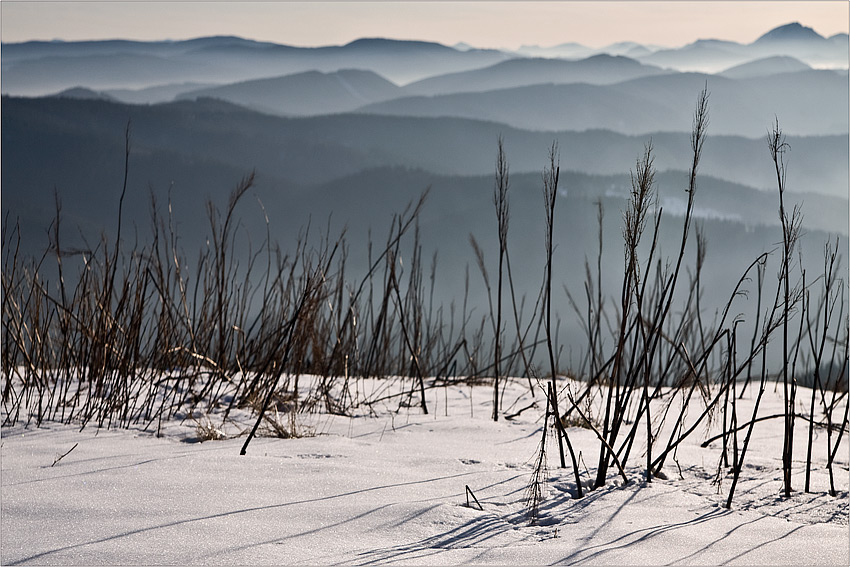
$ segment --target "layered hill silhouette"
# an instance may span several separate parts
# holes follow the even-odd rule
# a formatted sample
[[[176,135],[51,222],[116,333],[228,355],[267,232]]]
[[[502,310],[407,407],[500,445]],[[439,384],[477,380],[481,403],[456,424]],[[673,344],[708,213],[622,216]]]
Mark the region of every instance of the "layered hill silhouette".
[[[673,68],[683,71],[718,72],[724,69],[758,59],[773,56],[790,56],[800,60],[813,67],[840,68],[847,68],[848,34],[840,34],[827,38],[818,34],[812,29],[795,22],[774,29],[766,33],[750,44],[741,44],[736,42],[713,40],[699,40],[679,49],[662,49],[640,58],[643,62],[660,66]]]
[[[535,59],[515,59],[473,71],[441,75],[400,87],[371,71],[343,70],[327,73],[316,71],[196,89],[174,86],[171,90],[178,99],[215,98],[271,114],[305,116],[357,111],[372,114],[425,117],[456,117],[504,123],[517,128],[543,131],[605,129],[633,135],[657,131],[688,131],[694,95],[708,85],[713,102],[712,125],[715,133],[727,135],[761,136],[774,117],[781,117],[787,132],[797,135],[839,134],[848,132],[848,85],[845,72],[812,69],[797,59],[772,56],[731,68],[718,75],[668,72],[622,57],[602,55],[578,61]],[[148,96],[167,91],[168,87],[147,90]],[[120,91],[105,91],[108,96],[121,97]]]
[[[577,61],[537,58],[509,60],[481,69],[438,76],[420,80],[405,86],[404,91],[411,95],[432,95],[452,93],[478,92],[547,83],[560,84],[581,83],[603,85],[621,82],[631,79],[665,73],[659,68],[642,64],[626,57],[601,54]]]
[[[116,89],[140,89],[177,83],[194,82],[224,84],[261,78],[275,77],[309,71],[333,72],[342,69],[371,70],[397,83],[406,83],[429,76],[484,67],[514,56],[500,51],[475,49],[460,51],[437,43],[370,38],[357,40],[345,45],[307,48],[253,41],[234,37],[211,37],[182,41],[139,42],[134,41],[56,42],[31,42],[3,44],[2,90],[4,94],[32,96],[49,94],[75,86],[84,86],[93,90]]]
[[[650,74],[652,66],[679,71],[716,73],[735,66],[770,57],[792,57],[812,67],[847,69],[848,35],[840,34],[827,38],[796,22],[769,31],[751,44],[705,39],[675,49],[622,41],[597,50],[573,42],[551,47],[524,46],[515,52],[461,46],[451,47],[431,42],[365,38],[342,45],[305,48],[228,36],[207,37],[178,41],[39,41],[3,44],[2,90],[4,94],[31,96],[47,95],[78,86],[98,91],[131,91],[123,101],[148,103],[166,101],[162,94],[170,89],[175,96],[185,91],[175,86],[185,83],[226,84],[313,71],[328,73],[346,69],[371,71],[400,86],[442,75],[482,69],[514,59],[540,58],[585,59],[600,55],[631,58],[647,66],[639,72]],[[553,64],[553,77],[544,82],[574,82],[607,83],[634,77],[606,77],[602,68],[587,71],[576,65],[568,71],[575,77],[564,77],[567,67],[558,70]],[[504,70],[495,69],[474,78],[493,82],[486,89],[507,88],[524,79],[512,78],[509,66]],[[443,94],[461,77],[445,78],[417,86],[417,94]],[[540,82],[532,63],[523,73],[529,73],[529,81]],[[620,73],[628,73],[625,61],[620,61]],[[159,88],[144,99],[145,89]]]
[[[174,100],[184,93],[195,91],[211,87],[220,86],[212,83],[182,82],[154,86],[138,89],[107,89],[102,92],[122,102],[133,104],[153,104],[157,103],[170,102]]]
[[[835,134],[848,132],[848,87],[846,76],[832,71],[810,70],[737,80],[717,76],[691,73],[677,73],[644,77],[611,85],[565,84],[535,85],[483,92],[400,98],[364,106],[359,111],[380,114],[427,117],[450,116],[503,122],[518,128],[549,131],[602,128],[630,134],[639,134],[662,130],[689,131],[694,95],[706,85],[711,92],[712,110],[712,128],[715,133],[729,135],[760,136],[775,116],[780,116],[787,131],[799,135]]]
[[[716,73],[728,68],[759,59],[776,56],[795,57],[810,66],[822,68],[847,68],[848,34],[841,34],[825,37],[798,22],[794,22],[772,29],[750,44],[712,39],[700,39],[681,47],[665,47],[654,45],[643,45],[632,42],[621,42],[597,49],[574,43],[566,43],[550,47],[523,46],[517,52],[527,57],[539,57],[579,59],[602,53],[627,56],[648,64],[678,71]]]
[[[769,57],[780,56],[793,57],[813,67],[847,69],[848,34],[842,33],[826,38],[797,21],[770,30],[751,43],[743,43],[708,38],[700,39],[680,47],[665,47],[654,45],[643,45],[632,42],[622,42],[599,48],[592,48],[576,43],[569,42],[550,47],[522,46],[517,53],[527,57],[542,57],[572,59],[579,59],[602,53],[627,56],[647,64],[685,72],[717,73],[734,66]]]
[[[550,47],[543,47],[536,45],[523,45],[516,52],[527,57],[539,57],[573,59],[582,59],[602,54],[614,56],[623,56],[631,58],[639,58],[650,54],[661,48],[655,45],[644,45],[630,41],[623,41],[610,44],[601,48],[593,48],[574,42],[567,42]]]
[[[89,99],[100,100],[104,100],[116,102],[120,101],[107,93],[95,91],[84,87],[75,87],[66,89],[53,96],[61,98]]]
[[[732,79],[742,79],[768,76],[778,74],[808,71],[811,67],[799,60],[789,56],[771,56],[734,66],[719,73],[721,76]]]
[[[93,238],[114,219],[115,193],[123,178],[124,133],[129,120],[131,129],[130,186],[126,204],[140,226],[145,224],[152,190],[161,204],[170,197],[181,210],[192,210],[208,196],[222,200],[242,176],[255,169],[264,204],[289,219],[287,211],[297,203],[304,216],[338,206],[347,215],[361,208],[375,208],[367,217],[395,212],[391,207],[427,186],[418,182],[405,186],[406,172],[419,171],[453,187],[469,177],[491,178],[496,140],[503,136],[512,173],[538,179],[550,144],[556,140],[565,176],[564,191],[591,200],[602,197],[622,201],[628,196],[628,173],[649,139],[654,144],[663,205],[674,216],[684,200],[685,173],[663,173],[685,169],[689,162],[688,133],[661,133],[635,137],[604,131],[542,133],[508,128],[500,124],[460,119],[391,117],[350,114],[295,119],[273,117],[211,99],[147,106],[127,105],[93,99],[53,98],[28,99],[4,97],[2,123],[4,161],[2,171],[3,211],[25,224],[30,242],[41,243],[52,216],[54,189],[62,201],[69,225],[94,230]],[[775,222],[775,175],[762,139],[710,136],[705,145],[699,186],[706,196],[697,215],[702,218],[755,225]],[[806,226],[845,232],[848,140],[846,136],[792,137],[788,186],[806,205]],[[374,180],[373,188],[352,194],[363,203],[349,203],[340,197],[326,202],[316,188],[327,185],[345,187],[344,179]],[[395,182],[386,186],[368,171],[394,171]],[[464,209],[448,197],[435,206],[456,212]],[[203,217],[183,219],[187,223],[203,223]],[[479,190],[489,194],[493,188],[486,183]],[[397,198],[383,194],[402,191]]]
[[[594,174],[627,173],[649,139],[655,147],[657,169],[679,169],[689,159],[689,134],[685,132],[660,132],[631,136],[604,130],[537,132],[509,127],[499,123],[455,118],[425,118],[356,114],[346,114],[300,118],[274,117],[221,101],[209,99],[154,105],[128,105],[95,100],[3,97],[4,172],[16,170],[37,177],[49,170],[51,162],[66,154],[76,156],[67,163],[81,168],[86,162],[111,163],[116,157],[100,157],[98,151],[87,152],[84,144],[58,144],[57,139],[99,139],[112,145],[120,159],[126,122],[131,121],[133,144],[137,151],[162,151],[189,161],[198,157],[245,171],[254,167],[262,174],[302,184],[321,183],[370,168],[392,166],[419,168],[443,175],[485,175],[493,172],[493,147],[500,134],[504,138],[513,172],[540,172],[552,141],[559,143],[564,168]],[[789,133],[793,163],[788,172],[788,183],[794,190],[846,197],[848,182],[848,139],[846,135],[797,137]],[[775,174],[769,162],[764,138],[711,135],[711,124],[701,173],[768,191],[775,187]],[[18,190],[15,182],[4,186],[4,194]],[[45,164],[31,167],[34,159],[41,159]]]
[[[351,70],[341,70],[328,73],[312,71],[268,79],[259,79],[222,86],[193,90],[179,94],[177,99],[195,99],[205,97],[215,98],[228,101],[261,111],[284,115],[308,115],[347,112],[369,103],[379,102],[398,97],[403,91],[396,85],[371,71]]]

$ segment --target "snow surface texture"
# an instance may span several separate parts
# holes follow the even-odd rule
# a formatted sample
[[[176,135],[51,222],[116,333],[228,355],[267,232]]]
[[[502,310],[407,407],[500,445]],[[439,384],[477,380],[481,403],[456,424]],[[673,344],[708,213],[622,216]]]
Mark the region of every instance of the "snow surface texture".
[[[614,468],[607,485],[576,500],[573,470],[558,468],[557,446],[550,434],[547,480],[536,525],[529,525],[524,500],[541,434],[542,408],[528,409],[512,420],[490,421],[492,389],[455,385],[428,390],[429,415],[423,415],[415,400],[410,407],[387,406],[352,417],[299,413],[298,426],[317,435],[295,439],[255,438],[244,457],[239,455],[245,436],[197,444],[194,420],[168,424],[160,438],[141,431],[84,429],[52,424],[37,429],[20,426],[2,429],[2,534],[0,560],[3,565],[28,564],[454,564],[722,565],[846,565],[850,562],[848,520],[848,446],[845,435],[835,463],[837,497],[829,497],[824,429],[816,430],[812,494],[803,493],[806,427],[798,419],[792,497],[781,495],[782,418],[757,423],[731,511],[723,507],[732,478],[724,468],[716,484],[721,441],[701,449],[700,442],[718,431],[699,429],[665,466],[666,479],[644,480],[640,466],[646,445],[639,437],[626,471],[631,482],[624,487]],[[570,428],[570,439],[593,475],[599,442],[590,429]],[[503,400],[515,410],[531,404],[526,381],[510,382]],[[781,395],[768,385],[759,415],[781,413]],[[238,434],[251,424],[248,413],[223,428],[228,435]],[[742,415],[750,411],[755,388],[741,400]],[[481,505],[467,506],[467,485]],[[808,391],[800,388],[797,400],[806,400]],[[582,479],[590,482],[582,464]]]

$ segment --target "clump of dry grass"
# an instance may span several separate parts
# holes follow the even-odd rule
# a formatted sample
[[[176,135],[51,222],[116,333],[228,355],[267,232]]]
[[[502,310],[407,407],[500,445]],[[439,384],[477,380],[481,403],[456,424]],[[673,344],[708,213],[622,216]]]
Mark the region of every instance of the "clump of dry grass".
[[[263,423],[264,427],[262,431],[263,435],[285,439],[309,437],[315,436],[315,428],[299,423],[298,424],[297,413],[294,409],[284,412],[280,412],[275,408],[271,414],[267,413],[263,415]]]
[[[216,426],[208,416],[204,416],[195,421],[195,429],[199,442],[224,440],[228,437],[221,427]]]

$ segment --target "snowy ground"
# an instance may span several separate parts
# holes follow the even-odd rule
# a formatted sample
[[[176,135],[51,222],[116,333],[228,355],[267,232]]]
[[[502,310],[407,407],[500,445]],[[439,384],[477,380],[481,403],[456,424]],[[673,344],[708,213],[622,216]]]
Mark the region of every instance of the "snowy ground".
[[[627,471],[631,482],[624,487],[613,469],[607,486],[575,500],[571,469],[559,469],[554,442],[549,447],[546,493],[537,525],[529,525],[525,515],[525,495],[540,437],[543,410],[529,409],[513,420],[490,421],[491,388],[481,385],[429,389],[429,415],[423,415],[417,405],[392,414],[398,403],[356,416],[298,415],[303,432],[312,428],[317,435],[295,439],[256,438],[245,456],[238,455],[245,436],[197,444],[192,420],[168,425],[160,439],[142,431],[85,429],[49,424],[39,429],[20,426],[2,429],[1,564],[372,564],[649,564],[846,565],[850,563],[848,514],[848,445],[845,436],[836,461],[837,499],[827,495],[825,430],[817,430],[811,495],[803,492],[806,428],[798,423],[793,494],[789,499],[781,496],[781,418],[758,423],[731,510],[723,508],[731,477],[712,485],[719,462],[720,442],[699,448],[706,435],[703,427],[677,452],[681,473],[672,461],[664,468],[669,479],[645,483],[639,469],[646,443],[637,444]],[[571,440],[592,473],[600,446],[591,430],[571,428]],[[518,409],[529,405],[527,384],[517,381],[509,386],[504,399]],[[781,394],[766,391],[761,416],[781,411]],[[228,426],[231,435],[248,426],[247,415]],[[467,506],[467,485],[484,507]],[[749,416],[749,392],[740,411]],[[797,399],[806,400],[808,391],[801,388]],[[77,443],[75,449],[50,466]]]

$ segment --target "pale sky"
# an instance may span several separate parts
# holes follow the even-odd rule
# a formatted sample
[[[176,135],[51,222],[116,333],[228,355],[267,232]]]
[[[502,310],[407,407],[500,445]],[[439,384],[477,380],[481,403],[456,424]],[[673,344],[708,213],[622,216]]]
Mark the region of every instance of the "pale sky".
[[[139,40],[183,39],[211,35],[235,35],[247,38],[299,46],[340,45],[361,37],[380,37],[434,41],[449,45],[464,41],[475,46],[513,49],[525,44],[548,46],[573,41],[597,48],[620,40],[674,47],[707,37],[749,43],[773,27],[797,21],[826,37],[850,29],[850,3],[846,0],[816,1],[645,1],[455,2],[434,0],[421,2],[376,1],[306,2],[270,1],[263,2],[147,1],[72,1],[0,0],[0,30],[3,42],[38,40],[134,39]]]

